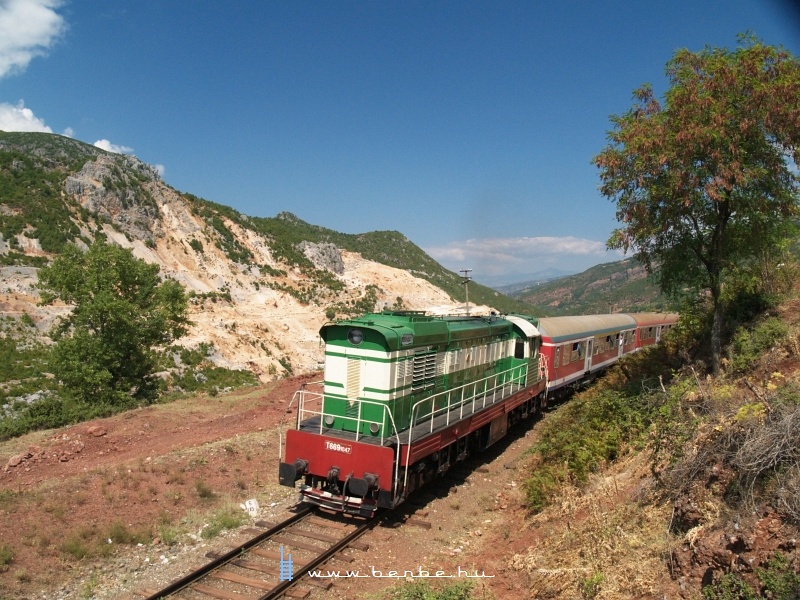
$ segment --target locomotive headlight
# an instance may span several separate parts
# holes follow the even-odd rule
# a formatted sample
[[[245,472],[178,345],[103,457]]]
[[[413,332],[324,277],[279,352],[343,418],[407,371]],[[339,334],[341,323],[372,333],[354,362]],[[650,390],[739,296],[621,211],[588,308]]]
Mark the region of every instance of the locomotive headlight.
[[[379,430],[380,426],[376,423],[371,423],[369,428],[372,434],[377,434]]]
[[[363,340],[363,334],[362,330],[358,329],[351,329],[348,333],[348,339],[351,344],[357,346],[361,344]]]
[[[326,425],[328,426],[332,426],[334,422],[334,416],[330,415],[326,415],[324,420]]]

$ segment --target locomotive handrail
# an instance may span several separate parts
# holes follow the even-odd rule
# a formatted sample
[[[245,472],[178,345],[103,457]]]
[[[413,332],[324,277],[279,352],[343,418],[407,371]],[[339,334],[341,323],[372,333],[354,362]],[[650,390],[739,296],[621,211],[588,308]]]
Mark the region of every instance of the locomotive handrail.
[[[470,399],[464,400],[464,392],[472,386],[473,392],[471,397],[472,407],[471,414],[475,414],[475,401],[482,395],[477,391],[479,385],[483,384],[483,404],[479,408],[485,408],[488,394],[487,385],[489,380],[494,379],[494,385],[491,390],[492,394],[492,404],[525,387],[527,380],[527,366],[516,365],[509,369],[437,394],[427,397],[416,402],[412,407],[409,427],[403,488],[407,490],[410,457],[415,423],[414,415],[422,404],[427,402],[431,402],[431,412],[418,417],[417,423],[430,418],[430,434],[434,429],[434,422],[437,414],[446,414],[445,426],[449,426],[451,409],[460,408],[458,420],[463,419],[464,406],[470,403]],[[438,396],[447,396],[449,404],[439,409],[435,409],[435,401]],[[450,401],[453,392],[460,392],[461,402],[451,405]],[[509,386],[509,394],[502,394],[498,399],[496,392]],[[509,379],[505,379],[504,375],[509,375]],[[500,384],[496,383],[500,377]]]
[[[472,404],[472,413],[475,413],[475,403],[480,398],[484,399],[480,409],[486,406],[487,396],[510,386],[510,393],[525,386],[527,378],[527,369],[521,365],[517,365],[511,368],[462,385],[419,400],[412,406],[409,430],[430,417],[431,423],[430,432],[433,431],[435,418],[440,415],[446,414],[445,426],[450,425],[451,411],[456,408],[460,408],[458,416],[459,420],[463,418],[465,406]],[[431,403],[431,411],[419,415],[419,408],[425,403]],[[447,401],[446,405],[436,409],[436,401],[446,397]],[[452,398],[457,395],[461,398],[453,403]],[[505,396],[494,398],[491,403],[495,402]],[[468,389],[472,389],[472,393],[467,393]],[[511,375],[507,380],[505,375]],[[489,386],[490,381],[494,382]]]

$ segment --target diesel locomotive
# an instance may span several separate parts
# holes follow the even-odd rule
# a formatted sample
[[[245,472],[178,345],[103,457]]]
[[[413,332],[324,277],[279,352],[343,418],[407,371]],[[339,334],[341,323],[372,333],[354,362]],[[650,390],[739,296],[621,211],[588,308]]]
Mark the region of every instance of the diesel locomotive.
[[[292,487],[301,479],[300,492],[303,500],[335,511],[370,516],[379,508],[391,508],[403,502],[411,492],[448,470],[452,464],[485,449],[506,435],[508,427],[545,407],[548,399],[591,379],[625,355],[655,343],[678,321],[676,314],[642,313],[540,318],[519,314],[479,316],[433,316],[417,311],[386,311],[326,324],[319,331],[325,346],[324,380],[306,385],[295,394],[296,424],[282,439],[279,483]]]

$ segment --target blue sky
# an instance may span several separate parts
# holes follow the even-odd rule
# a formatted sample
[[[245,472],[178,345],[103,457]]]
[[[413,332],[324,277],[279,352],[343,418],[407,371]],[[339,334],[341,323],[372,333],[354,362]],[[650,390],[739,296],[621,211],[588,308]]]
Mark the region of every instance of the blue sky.
[[[264,2],[201,3],[193,0],[123,1],[0,0],[0,130],[48,130],[116,151],[127,152],[162,169],[164,180],[174,188],[231,206],[248,215],[269,216],[289,210],[308,222],[347,233],[398,229],[449,269],[471,268],[477,282],[510,283],[551,268],[574,272],[621,256],[605,251],[605,242],[616,223],[614,205],[598,193],[599,175],[589,161],[605,146],[610,115],[623,113],[632,105],[632,90],[649,81],[660,94],[665,89],[664,66],[677,48],[701,49],[705,45],[735,47],[737,33],[749,30],[768,43],[782,45],[800,56],[800,16],[791,3],[775,0],[524,2],[415,1],[405,2]]]

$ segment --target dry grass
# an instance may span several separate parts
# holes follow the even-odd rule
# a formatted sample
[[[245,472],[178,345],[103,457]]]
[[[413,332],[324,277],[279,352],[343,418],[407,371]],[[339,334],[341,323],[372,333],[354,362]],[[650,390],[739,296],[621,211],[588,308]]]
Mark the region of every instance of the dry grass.
[[[512,561],[513,568],[527,572],[531,582],[531,597],[545,597],[618,599],[656,595],[665,591],[670,584],[666,565],[675,539],[665,531],[672,507],[666,503],[642,505],[633,500],[647,470],[646,458],[637,455],[592,478],[590,485],[583,491],[571,486],[564,486],[560,501],[533,518],[531,525],[542,532],[541,542],[523,555],[517,554]]]

